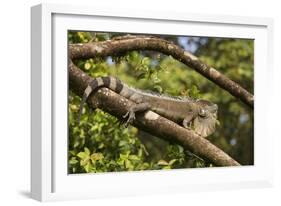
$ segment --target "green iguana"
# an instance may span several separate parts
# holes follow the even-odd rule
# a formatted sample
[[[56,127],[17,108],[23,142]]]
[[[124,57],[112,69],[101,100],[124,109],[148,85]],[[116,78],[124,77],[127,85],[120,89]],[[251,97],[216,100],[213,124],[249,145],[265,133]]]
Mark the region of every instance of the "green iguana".
[[[182,125],[186,128],[192,128],[195,132],[203,137],[206,137],[212,134],[215,130],[216,125],[218,122],[217,118],[217,114],[218,106],[206,100],[198,99],[196,100],[189,97],[174,97],[152,93],[132,88],[123,83],[118,79],[112,76],[100,77],[94,79],[88,86],[85,90],[82,99],[79,110],[78,119],[79,123],[82,112],[83,106],[92,92],[97,90],[98,88],[105,87],[132,101],[136,103],[136,105],[131,107],[127,113],[123,116],[124,118],[128,117],[126,124],[126,126],[134,120],[136,112],[143,112],[149,110],[151,110],[162,116],[166,118]]]

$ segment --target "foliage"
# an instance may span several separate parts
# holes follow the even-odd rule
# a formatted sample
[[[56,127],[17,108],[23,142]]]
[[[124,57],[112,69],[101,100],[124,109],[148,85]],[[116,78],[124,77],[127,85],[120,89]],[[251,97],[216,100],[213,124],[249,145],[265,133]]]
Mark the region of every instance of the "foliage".
[[[95,58],[74,61],[76,65],[92,77],[111,75],[118,76],[121,80],[134,87],[177,96],[189,96],[211,100],[219,105],[219,119],[222,126],[209,139],[243,164],[253,164],[253,114],[246,106],[239,102],[226,92],[191,69],[169,56],[149,51],[133,51],[117,57]],[[98,109],[91,113],[87,105],[84,106],[83,113],[80,124],[77,123],[77,116],[80,98],[73,93],[69,91],[69,173],[126,171],[182,168],[191,167],[207,167],[214,166],[186,150],[179,145],[171,144],[150,135],[131,126],[126,128],[114,117]],[[184,45],[181,37],[161,36],[174,42],[183,47],[196,48],[196,53],[202,60],[218,69],[250,91],[253,90],[253,40],[209,38],[197,38],[185,37]],[[75,32],[68,32],[69,43],[85,43],[91,41],[104,41],[120,34],[113,33]]]
[[[253,145],[254,137],[253,125],[254,117],[253,111],[242,103],[215,85],[211,84],[208,87],[209,94],[205,95],[210,99],[219,105],[219,117],[221,124],[218,132],[209,139],[216,144],[235,159],[244,165],[248,165],[253,164],[254,159],[253,155],[254,151]],[[254,44],[253,40],[241,39],[232,39],[210,38],[207,43],[198,50],[196,55],[200,56],[203,61],[214,67],[252,93],[254,89],[253,84],[254,71],[253,67],[254,63]],[[200,85],[200,89],[204,87],[207,83]]]

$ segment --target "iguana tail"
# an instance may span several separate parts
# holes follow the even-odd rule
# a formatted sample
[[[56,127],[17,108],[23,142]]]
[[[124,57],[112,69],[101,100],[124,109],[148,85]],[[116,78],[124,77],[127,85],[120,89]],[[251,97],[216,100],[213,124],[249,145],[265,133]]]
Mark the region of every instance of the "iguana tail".
[[[93,91],[95,91],[100,88],[103,87],[109,88],[111,90],[121,95],[126,98],[131,99],[132,96],[136,95],[134,90],[123,83],[117,78],[110,76],[106,76],[108,77],[100,77],[93,79],[93,80],[87,87],[84,92],[81,103],[80,104],[78,118],[78,122],[79,124],[80,120],[82,114],[83,106]]]

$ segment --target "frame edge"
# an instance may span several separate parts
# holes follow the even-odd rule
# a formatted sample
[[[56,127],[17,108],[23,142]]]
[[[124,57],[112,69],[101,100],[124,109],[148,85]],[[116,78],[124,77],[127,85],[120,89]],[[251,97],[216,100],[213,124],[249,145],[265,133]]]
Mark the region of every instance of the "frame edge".
[[[41,133],[42,131],[41,126],[42,118],[41,113],[42,109],[41,102],[41,92],[42,94],[41,78],[42,48],[42,5],[38,5],[31,7],[31,198],[37,200],[42,201],[42,147],[41,149],[42,137]]]

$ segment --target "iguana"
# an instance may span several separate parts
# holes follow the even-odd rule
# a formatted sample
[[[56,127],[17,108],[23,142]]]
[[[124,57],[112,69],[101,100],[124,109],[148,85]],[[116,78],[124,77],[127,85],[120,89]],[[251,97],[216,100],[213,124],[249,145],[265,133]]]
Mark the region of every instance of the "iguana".
[[[108,76],[106,77],[99,77],[92,80],[85,90],[80,105],[78,117],[78,122],[80,122],[80,118],[82,113],[83,106],[92,92],[97,90],[98,88],[105,87],[132,101],[136,103],[136,105],[131,107],[127,113],[123,116],[124,118],[128,117],[127,121],[125,125],[127,125],[132,122],[135,118],[135,113],[144,111],[151,110],[162,116],[166,118],[182,125],[186,128],[192,128],[195,132],[203,137],[206,137],[212,134],[215,130],[216,125],[218,122],[217,117],[217,113],[218,107],[217,105],[206,100],[198,99],[196,100],[189,97],[175,97],[147,92],[142,90],[135,89],[128,86],[115,77]]]

